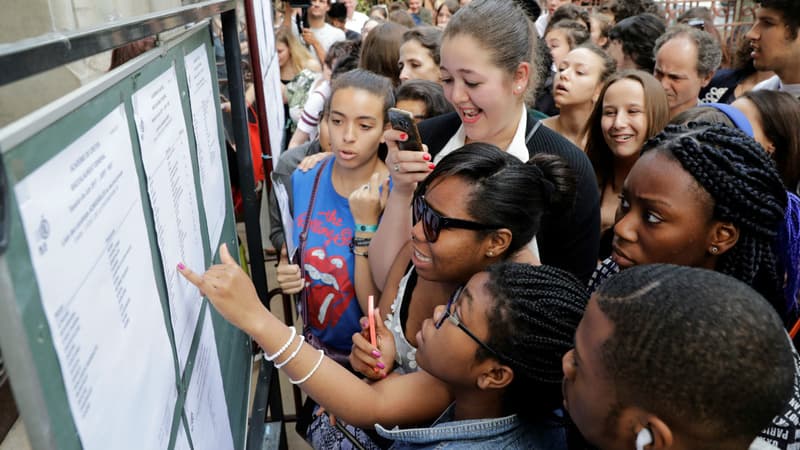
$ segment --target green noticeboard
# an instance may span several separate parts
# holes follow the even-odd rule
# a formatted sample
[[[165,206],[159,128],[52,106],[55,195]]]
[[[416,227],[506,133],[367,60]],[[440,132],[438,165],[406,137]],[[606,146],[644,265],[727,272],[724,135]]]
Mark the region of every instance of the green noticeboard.
[[[1,194],[7,246],[0,256],[0,346],[18,406],[34,448],[97,449],[215,449],[244,447],[251,368],[250,338],[226,323],[174,269],[180,261],[199,272],[218,260],[218,246],[224,242],[236,254],[237,241],[222,129],[213,49],[207,21],[101,78],[0,131]]]

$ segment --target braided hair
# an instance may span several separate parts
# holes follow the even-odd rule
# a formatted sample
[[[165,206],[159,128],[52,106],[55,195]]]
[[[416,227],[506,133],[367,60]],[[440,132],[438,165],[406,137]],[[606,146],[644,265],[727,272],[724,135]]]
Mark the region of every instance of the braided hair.
[[[561,384],[563,379],[562,356],[572,348],[575,331],[582,317],[589,295],[587,290],[572,274],[552,266],[533,266],[526,264],[503,262],[488,267],[489,277],[486,287],[495,302],[488,316],[489,330],[488,346],[500,353],[514,371],[514,379],[507,391],[505,401],[507,409],[529,419],[547,418],[562,402]],[[492,356],[480,346],[476,358],[482,360]]]
[[[699,123],[691,123],[687,126],[670,125],[661,133],[646,143],[641,152],[659,151],[678,162],[713,199],[713,219],[733,223],[739,230],[739,239],[730,250],[720,256],[715,270],[736,278],[750,285],[768,300],[784,320],[788,321],[789,308],[783,294],[783,277],[778,275],[775,252],[773,244],[783,220],[787,203],[787,195],[780,177],[768,154],[754,140],[738,130],[720,125],[710,125]]]

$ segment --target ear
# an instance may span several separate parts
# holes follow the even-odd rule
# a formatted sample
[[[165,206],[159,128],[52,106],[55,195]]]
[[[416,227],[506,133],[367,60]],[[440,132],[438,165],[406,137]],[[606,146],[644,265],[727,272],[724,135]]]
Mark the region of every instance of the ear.
[[[498,257],[506,252],[512,240],[512,232],[506,228],[501,228],[491,233],[486,239],[486,246],[484,252],[485,256],[492,258],[494,257]]]
[[[732,222],[716,222],[713,226],[711,232],[710,247],[706,250],[714,256],[719,256],[731,249],[737,242],[739,237],[739,230]],[[714,246],[719,250],[715,253],[710,249]]]
[[[702,79],[702,84],[701,82],[702,87],[706,87],[713,77],[715,73],[715,71],[711,71],[711,72],[705,75]]]
[[[513,370],[509,367],[500,363],[493,359],[489,359],[484,363],[489,365],[485,368],[478,377],[477,382],[478,388],[482,390],[495,389],[502,389],[508,387],[513,380],[514,376]]]
[[[673,434],[671,428],[657,416],[652,416],[648,417],[648,424],[647,426],[650,430],[653,437],[653,443],[647,448],[655,450],[667,449],[672,447],[674,442]]]
[[[523,62],[518,65],[513,77],[512,91],[519,94],[525,92],[529,82],[531,74],[531,64],[527,62]],[[518,92],[518,87],[522,88]]]

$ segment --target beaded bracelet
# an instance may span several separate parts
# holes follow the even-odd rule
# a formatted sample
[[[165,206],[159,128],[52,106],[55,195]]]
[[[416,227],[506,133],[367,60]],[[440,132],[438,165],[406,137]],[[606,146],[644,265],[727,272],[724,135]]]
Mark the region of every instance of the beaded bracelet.
[[[299,344],[292,354],[284,361],[275,365],[275,369],[280,369],[290,362],[294,357],[298,354],[302,347],[305,339],[303,335],[300,335],[300,340]]]
[[[321,364],[324,358],[324,353],[322,349],[318,350],[320,355],[318,360],[308,374],[304,377],[298,380],[293,380],[289,378],[290,383],[294,385],[302,384],[310,378],[314,374]]]
[[[363,237],[357,237],[357,236],[352,238],[351,242],[351,246],[356,247],[365,247],[370,245],[372,237],[367,238]]]
[[[273,355],[268,355],[265,351],[264,355],[264,359],[271,362],[282,354],[289,346],[294,339],[296,334],[296,329],[293,327],[287,327],[291,329],[290,337],[284,345]]]
[[[355,224],[355,230],[358,232],[369,232],[373,233],[377,231],[378,230],[378,226],[377,224],[369,225],[359,224]]]

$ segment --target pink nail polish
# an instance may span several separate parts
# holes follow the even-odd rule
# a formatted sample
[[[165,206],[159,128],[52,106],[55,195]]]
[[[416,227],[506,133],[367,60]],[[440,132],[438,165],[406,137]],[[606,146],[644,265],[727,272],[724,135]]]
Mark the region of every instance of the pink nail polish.
[[[376,366],[380,369],[385,369],[385,365],[381,362],[379,362],[381,361],[377,362]]]
[[[373,350],[371,354],[375,357],[378,358],[382,357],[381,356],[381,353],[377,350]]]
[[[400,138],[403,141],[407,140],[408,137],[406,133],[401,133]]]
[[[426,161],[430,161],[431,156],[429,155],[431,154],[426,153],[424,154],[423,155],[423,159]]]
[[[185,270],[186,267],[185,266],[183,263],[178,263],[177,266],[177,268],[181,271]]]
[[[428,165],[429,169],[433,170],[435,168],[435,164],[433,163],[431,163]]]
[[[375,367],[374,370],[375,373],[380,373],[380,369],[377,367]]]

